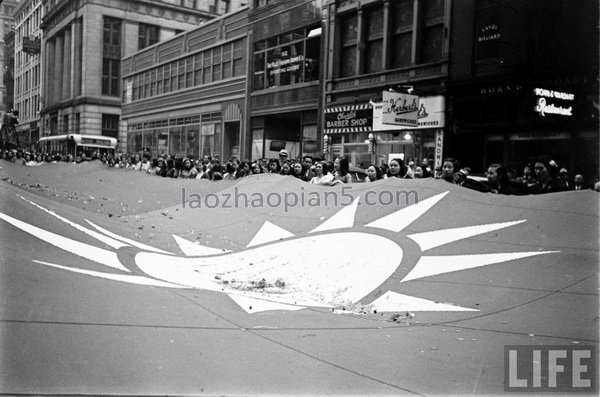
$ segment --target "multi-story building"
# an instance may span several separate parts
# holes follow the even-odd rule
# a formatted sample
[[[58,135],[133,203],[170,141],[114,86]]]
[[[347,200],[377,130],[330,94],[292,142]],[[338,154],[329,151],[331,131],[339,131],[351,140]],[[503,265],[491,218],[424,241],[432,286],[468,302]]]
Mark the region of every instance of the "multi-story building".
[[[14,107],[19,113],[19,124],[16,128],[17,132],[22,139],[21,145],[29,146],[38,140],[40,135],[39,120],[40,100],[42,96],[41,87],[41,68],[42,64],[41,43],[41,32],[40,25],[43,15],[42,0],[23,0],[18,5],[15,11],[15,42],[14,57],[15,61],[14,74]]]
[[[375,0],[365,1],[343,0],[325,0],[323,11],[325,21],[324,34],[324,45],[325,49],[323,102],[324,114],[321,120],[326,156],[346,155],[352,163],[365,166],[371,163],[387,162],[393,157],[434,158],[435,145],[445,126],[445,83],[447,79],[450,53],[449,31],[451,20],[451,0]],[[420,97],[418,120],[413,117],[415,124],[382,122],[384,91],[397,93],[414,94]]]
[[[0,69],[2,72],[2,80],[0,80],[0,111],[9,111],[13,106],[14,101],[12,92],[13,88],[12,85],[14,69],[14,19],[13,15],[18,4],[16,1],[5,0],[0,3],[0,40],[3,40],[0,44]]]
[[[44,132],[50,134],[79,133],[95,134],[121,138],[120,147],[124,151],[126,142],[125,136],[119,136],[121,108],[121,60],[140,50],[194,28],[214,18],[217,12],[228,11],[227,5],[237,3],[225,1],[163,0],[117,0],[109,2],[98,0],[71,1],[67,0],[44,0],[44,6],[42,50],[44,54],[43,79],[44,83],[41,110]]]
[[[305,154],[314,154],[319,151],[318,134],[321,115],[320,109],[322,87],[320,78],[323,64],[322,33],[322,0],[291,1],[287,0],[272,1],[254,0],[251,4],[251,10],[249,15],[251,52],[252,59],[249,72],[249,90],[248,103],[249,129],[248,138],[245,143],[248,156],[253,159],[262,158],[277,158],[280,149],[286,149],[292,159]]]
[[[582,0],[575,3],[558,0],[461,0],[453,2],[452,46],[450,76],[448,87],[448,121],[445,154],[454,156],[477,171],[484,171],[490,163],[503,163],[519,172],[538,155],[550,155],[560,167],[566,167],[572,174],[580,173],[589,178],[597,177],[599,153],[598,98],[599,59],[598,0]]]
[[[242,150],[242,143],[246,139],[244,135],[246,110],[248,49],[248,8],[245,7],[178,35],[170,40],[155,44],[122,60],[123,91],[122,123],[127,136],[126,152],[133,153],[147,149],[154,155],[171,154],[196,158],[204,156],[221,159],[245,156]]]
[[[380,164],[394,157],[433,158],[438,166],[446,155],[456,157],[475,171],[482,172],[490,162],[503,162],[513,168],[537,154],[547,154],[574,172],[598,173],[598,11],[594,0],[583,0],[577,8],[558,0],[367,0],[252,0],[247,12],[234,15],[236,29],[228,17],[133,55],[124,62],[124,92],[129,152],[147,147],[157,151],[193,155],[209,154],[225,159],[234,155],[244,158],[276,157],[280,149],[286,149],[292,158],[308,154],[329,159],[345,154],[354,165]],[[383,99],[391,93],[418,95],[420,102],[412,124],[384,122]],[[241,60],[246,79],[224,65],[229,40],[248,46],[247,60]],[[189,142],[184,143],[182,126],[190,124]],[[247,41],[242,40],[245,28]]]

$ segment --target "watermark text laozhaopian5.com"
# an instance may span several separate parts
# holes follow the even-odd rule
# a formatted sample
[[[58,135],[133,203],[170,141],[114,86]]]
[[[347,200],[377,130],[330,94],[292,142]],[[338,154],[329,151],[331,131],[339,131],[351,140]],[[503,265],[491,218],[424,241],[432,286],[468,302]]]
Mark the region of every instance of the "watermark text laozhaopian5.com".
[[[597,359],[595,346],[571,345],[553,345],[549,346],[533,345],[509,345],[504,348],[504,391],[509,392],[556,392],[569,393],[580,392],[589,393],[597,391]]]
[[[194,209],[205,208],[211,209],[218,208],[264,208],[268,207],[277,208],[283,207],[285,212],[291,208],[300,207],[344,206],[349,205],[354,201],[354,197],[351,193],[352,186],[343,186],[341,190],[306,191],[303,186],[297,191],[264,193],[260,192],[247,193],[242,191],[236,185],[231,192],[223,192],[203,194],[188,192],[185,188],[181,188],[181,207]],[[419,202],[417,191],[396,190],[398,191],[384,190],[379,191],[367,190],[363,195],[360,205],[373,206],[387,205],[402,206],[408,206]]]

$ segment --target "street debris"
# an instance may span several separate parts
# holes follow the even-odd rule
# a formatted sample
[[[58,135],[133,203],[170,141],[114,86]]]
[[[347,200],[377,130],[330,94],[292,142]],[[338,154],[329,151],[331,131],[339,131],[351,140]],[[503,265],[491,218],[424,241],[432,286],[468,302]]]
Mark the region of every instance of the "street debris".
[[[408,319],[416,317],[414,316],[416,315],[412,312],[407,312],[403,314],[397,313],[396,313],[390,316],[389,321],[393,322],[397,322],[403,319]]]

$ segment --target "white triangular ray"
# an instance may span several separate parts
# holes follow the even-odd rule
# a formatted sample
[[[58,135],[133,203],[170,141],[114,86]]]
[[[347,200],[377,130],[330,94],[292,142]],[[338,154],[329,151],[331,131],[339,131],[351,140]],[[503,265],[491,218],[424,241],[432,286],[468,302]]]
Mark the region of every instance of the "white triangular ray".
[[[96,271],[74,268],[37,260],[33,260],[33,262],[60,269],[90,276],[116,281],[124,282],[132,284],[152,286],[174,288],[190,289],[190,287],[180,285],[166,282],[146,277],[134,275],[124,275],[100,272]]]
[[[488,224],[455,228],[426,232],[409,235],[407,236],[416,242],[420,247],[422,251],[424,251],[456,241],[477,235],[496,230],[512,226],[527,221],[525,220],[520,220],[516,221]]]
[[[26,223],[11,217],[0,212],[0,218],[27,233],[57,247],[74,254],[97,263],[128,272],[130,271],[122,265],[119,260],[116,253],[68,238],[56,234]]]
[[[186,256],[205,256],[225,253],[232,251],[210,247],[205,246],[191,242],[185,239],[175,235],[173,235],[174,238],[179,247]]]
[[[234,294],[228,294],[231,299],[236,303],[244,310],[248,313],[253,313],[274,310],[278,310],[295,311],[300,310],[305,308],[304,306],[300,306],[280,303]]]
[[[113,238],[124,242],[128,244],[147,251],[155,252],[164,254],[173,255],[171,252],[165,251],[136,241],[125,237],[120,236],[101,227],[86,219],[85,221],[99,231]]]
[[[368,227],[374,227],[391,231],[398,232],[402,230],[413,222],[429,210],[434,205],[448,194],[450,192],[445,192],[440,194],[433,196],[383,217],[376,220],[366,225]]]
[[[422,256],[414,268],[400,281],[402,282],[430,276],[479,267],[533,256],[559,252],[560,251],[539,251],[535,252],[498,253],[488,254],[459,255],[445,256]]]
[[[26,201],[36,207],[55,217],[63,222],[92,237],[116,249],[127,246],[129,245],[125,243],[104,235],[84,227],[61,216],[52,211],[49,210],[21,196],[18,196],[22,199]]]
[[[343,208],[324,222],[308,233],[311,233],[344,228],[353,227],[355,215],[360,198],[361,197],[356,197],[351,204]]]
[[[294,236],[294,234],[272,223],[266,221],[263,225],[252,239],[248,244],[247,247],[249,247],[273,241],[277,241],[281,239],[292,237]]]
[[[380,312],[401,311],[478,311],[480,310],[457,306],[450,304],[437,302],[416,297],[397,293],[392,291],[388,291],[370,304],[370,306]]]

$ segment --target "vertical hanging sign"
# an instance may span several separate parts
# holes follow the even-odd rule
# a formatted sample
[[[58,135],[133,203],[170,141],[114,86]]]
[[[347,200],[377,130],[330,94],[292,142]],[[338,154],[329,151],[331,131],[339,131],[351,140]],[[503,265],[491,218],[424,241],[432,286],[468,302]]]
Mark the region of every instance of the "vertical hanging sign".
[[[438,168],[438,167],[442,168],[443,156],[443,130],[436,130],[435,135],[435,150],[434,165],[434,169]]]

